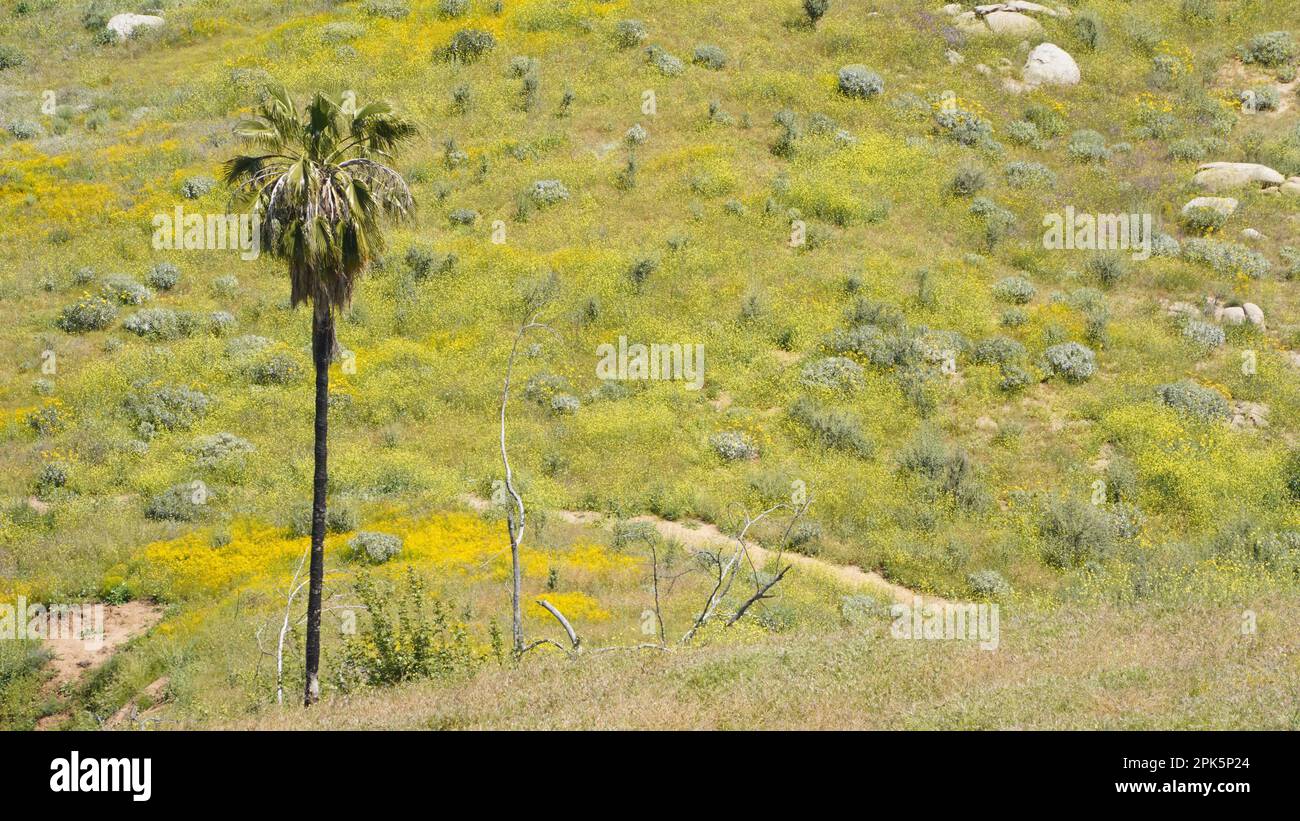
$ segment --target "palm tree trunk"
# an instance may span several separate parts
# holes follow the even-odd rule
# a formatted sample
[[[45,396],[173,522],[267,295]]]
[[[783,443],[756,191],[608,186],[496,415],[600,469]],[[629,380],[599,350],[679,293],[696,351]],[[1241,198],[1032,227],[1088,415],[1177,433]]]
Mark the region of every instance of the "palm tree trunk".
[[[321,625],[324,567],[324,540],[326,529],[328,431],[329,369],[334,343],[333,313],[328,309],[313,311],[312,347],[315,372],[315,409],[313,499],[306,637],[306,676],[304,706],[309,706],[319,700],[320,629]]]

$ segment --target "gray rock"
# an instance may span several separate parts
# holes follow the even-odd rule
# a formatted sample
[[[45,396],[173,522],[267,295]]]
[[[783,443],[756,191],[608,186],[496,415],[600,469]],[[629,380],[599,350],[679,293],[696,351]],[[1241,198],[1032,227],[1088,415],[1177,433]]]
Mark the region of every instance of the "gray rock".
[[[1077,63],[1066,51],[1051,43],[1042,43],[1033,49],[1029,54],[1022,72],[1023,81],[1028,85],[1033,86],[1045,84],[1054,85],[1074,85],[1080,82],[1081,73]]]
[[[157,27],[163,25],[164,19],[158,16],[129,13],[116,14],[108,20],[106,28],[124,39],[131,37],[137,29],[142,27],[147,28]]]
[[[1263,187],[1279,186],[1288,181],[1283,175],[1270,167],[1255,163],[1212,162],[1200,165],[1194,179],[1195,184],[1204,190],[1219,191],[1256,185]]]
[[[1257,305],[1253,303],[1248,302],[1243,304],[1242,309],[1247,319],[1253,324],[1263,329],[1265,327],[1264,314],[1261,308]]]
[[[1237,198],[1227,197],[1218,197],[1200,196],[1189,201],[1181,208],[1181,213],[1185,215],[1197,208],[1210,208],[1227,217],[1231,216],[1236,210],[1239,204]]]

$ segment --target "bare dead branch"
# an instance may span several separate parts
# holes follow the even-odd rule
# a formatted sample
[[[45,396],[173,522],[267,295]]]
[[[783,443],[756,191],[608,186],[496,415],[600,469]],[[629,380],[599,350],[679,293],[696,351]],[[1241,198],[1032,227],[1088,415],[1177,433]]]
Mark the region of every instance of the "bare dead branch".
[[[544,599],[537,599],[536,603],[543,607],[558,621],[565,631],[575,652],[581,652],[581,642],[567,618],[553,605]]]

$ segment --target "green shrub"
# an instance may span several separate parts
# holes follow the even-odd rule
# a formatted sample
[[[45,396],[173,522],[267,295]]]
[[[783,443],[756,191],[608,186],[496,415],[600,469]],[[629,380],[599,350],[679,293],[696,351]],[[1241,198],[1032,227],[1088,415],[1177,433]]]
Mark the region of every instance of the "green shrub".
[[[1229,416],[1229,406],[1227,400],[1217,391],[1200,385],[1190,380],[1183,380],[1178,382],[1159,386],[1156,390],[1157,395],[1162,402],[1181,413],[1203,422],[1221,421]]]
[[[1092,256],[1085,264],[1085,270],[1099,281],[1103,286],[1110,287],[1117,283],[1127,276],[1128,268],[1124,260],[1120,255],[1113,253],[1105,253]]]
[[[171,487],[149,498],[146,504],[145,515],[149,519],[161,521],[192,522],[203,518],[207,510],[207,494],[205,490],[190,484],[180,484]]]
[[[354,560],[374,565],[385,563],[398,556],[402,548],[402,539],[395,535],[371,531],[359,531],[348,543],[350,555]]]
[[[880,75],[864,66],[855,64],[845,66],[839,69],[838,76],[838,88],[841,94],[850,97],[866,99],[881,94],[884,89],[884,82]]]
[[[179,280],[179,270],[175,265],[167,262],[162,262],[153,266],[146,276],[146,283],[151,287],[159,291],[168,291],[175,287]]]
[[[953,194],[963,197],[973,196],[983,189],[987,183],[987,177],[985,171],[978,166],[966,165],[958,169],[949,185],[949,189]]]
[[[1096,51],[1101,47],[1104,37],[1104,27],[1099,17],[1094,12],[1086,11],[1076,15],[1073,19],[1073,28],[1076,36],[1084,47],[1091,51]]]
[[[204,175],[189,177],[181,183],[180,194],[187,199],[199,199],[212,191],[216,186],[216,180],[210,176]]]
[[[1226,336],[1222,327],[1212,323],[1193,318],[1186,321],[1183,326],[1181,332],[1183,337],[1189,340],[1202,350],[1207,351],[1223,346],[1226,340]]]
[[[469,10],[469,0],[440,0],[439,5],[439,11],[440,15],[446,18],[452,18],[464,16]]]
[[[1086,563],[1105,559],[1114,549],[1116,537],[1112,523],[1100,507],[1072,498],[1052,498],[1044,504],[1037,526],[1042,543],[1043,560],[1050,566],[1063,569],[1082,566]]]
[[[113,302],[103,296],[84,296],[76,302],[63,308],[56,323],[59,328],[69,333],[83,333],[108,327],[117,316],[118,308]]]
[[[1283,475],[1288,494],[1292,500],[1300,500],[1300,447],[1291,451],[1284,462]]]
[[[1180,7],[1180,15],[1183,20],[1193,23],[1205,23],[1214,21],[1217,15],[1216,0],[1182,0]]]
[[[253,361],[247,368],[247,376],[253,384],[265,386],[284,385],[292,384],[302,377],[303,369],[295,357],[285,352],[276,352]]]
[[[980,598],[998,598],[1008,595],[1012,592],[1011,586],[1001,574],[991,568],[970,573],[967,577],[967,583],[973,596]]]
[[[148,288],[123,274],[113,274],[106,277],[101,289],[104,296],[110,298],[123,305],[140,305],[152,298],[153,294]]]
[[[829,0],[803,0],[803,8],[810,24],[815,27],[818,22],[826,13],[829,9]]]
[[[739,431],[725,431],[712,435],[709,441],[712,448],[726,462],[756,459],[759,455],[758,447],[748,435]]]
[[[460,29],[453,37],[443,53],[445,58],[458,62],[473,63],[483,55],[495,48],[497,39],[489,32],[476,29]]]
[[[801,382],[809,386],[845,392],[850,392],[861,386],[864,378],[863,368],[856,362],[843,356],[831,356],[809,362],[801,371]]]
[[[326,532],[331,535],[356,531],[360,524],[359,513],[354,506],[330,499],[326,508]],[[301,503],[293,508],[288,525],[290,534],[296,538],[310,535],[312,526],[313,514],[312,506],[308,503]]]
[[[1106,146],[1104,136],[1093,130],[1083,129],[1074,132],[1071,136],[1067,148],[1068,155],[1073,159],[1079,162],[1104,162],[1112,156],[1112,150]]]
[[[1042,188],[1049,189],[1055,187],[1057,180],[1056,175],[1042,163],[1023,161],[1014,161],[1006,165],[1003,170],[1008,185],[1015,189],[1036,188]]]
[[[1031,104],[1024,110],[1024,120],[1032,124],[1044,139],[1051,139],[1063,134],[1067,126],[1066,120],[1054,109],[1042,104]]]
[[[1070,342],[1049,346],[1045,352],[1045,358],[1050,370],[1053,374],[1063,376],[1068,382],[1076,383],[1085,381],[1093,375],[1096,369],[1095,354],[1088,348],[1076,342]]]
[[[685,72],[685,66],[681,59],[669,53],[657,46],[649,46],[645,52],[647,61],[665,76],[678,76]]]
[[[211,400],[201,392],[187,387],[165,386],[138,386],[129,393],[123,403],[129,418],[134,421],[142,438],[148,439],[160,431],[170,431],[188,428],[208,411]]]
[[[570,195],[566,187],[558,180],[539,180],[534,182],[530,190],[530,195],[533,201],[540,206],[552,205],[569,199]]]
[[[1255,36],[1240,48],[1240,55],[1243,62],[1257,64],[1269,67],[1278,67],[1291,61],[1297,55],[1297,45],[1288,31],[1275,31]]]
[[[0,44],[0,71],[2,71],[23,66],[26,62],[25,55],[15,47],[9,44]]]
[[[791,419],[809,431],[815,442],[824,447],[845,452],[863,458],[869,458],[875,449],[862,433],[860,420],[851,413],[823,407],[810,398],[804,397],[796,401],[789,411]]]
[[[638,46],[645,41],[648,36],[647,28],[641,20],[635,19],[626,19],[618,22],[615,27],[614,39],[619,48],[630,48]]]
[[[1036,288],[1026,278],[1018,276],[1010,276],[1000,280],[993,285],[992,290],[993,295],[996,299],[1013,304],[1025,304],[1032,300],[1036,293]]]
[[[1203,236],[1220,229],[1227,221],[1228,215],[1219,209],[1208,206],[1195,206],[1181,213],[1181,222],[1184,230],[1190,233]]]
[[[1264,255],[1237,243],[1198,238],[1191,238],[1184,242],[1182,248],[1182,258],[1189,261],[1207,264],[1217,273],[1225,277],[1233,277],[1243,275],[1251,279],[1260,279],[1268,276],[1271,270],[1271,263]]]
[[[368,16],[379,17],[394,20],[399,20],[407,17],[410,13],[409,5],[401,0],[365,0],[361,5],[362,12]]]
[[[477,665],[465,624],[454,619],[441,599],[427,595],[425,583],[413,568],[408,568],[401,592],[389,583],[376,583],[368,573],[359,575],[353,587],[368,621],[368,628],[345,641],[339,679],[344,691],[364,686],[377,687],[428,678],[445,678],[469,673]]]
[[[1043,139],[1037,126],[1026,120],[1018,120],[1010,123],[1006,129],[1007,139],[1014,144],[1037,149],[1042,147]]]
[[[988,145],[992,139],[992,125],[974,112],[958,108],[941,108],[934,113],[934,121],[943,134],[963,145],[970,146]]]
[[[170,341],[190,336],[197,330],[198,322],[194,315],[188,312],[180,312],[167,308],[156,307],[142,309],[127,317],[123,324],[124,329],[136,335],[152,341]]]
[[[1027,354],[1025,347],[1016,340],[1003,336],[986,338],[975,346],[973,357],[978,364],[985,364],[1010,365],[1023,361]]]
[[[254,452],[256,448],[246,440],[227,432],[199,437],[188,446],[187,451],[195,460],[196,464],[202,468],[215,468],[241,461],[243,457]]]
[[[694,50],[692,62],[713,70],[722,70],[727,64],[727,56],[717,45],[698,45]]]

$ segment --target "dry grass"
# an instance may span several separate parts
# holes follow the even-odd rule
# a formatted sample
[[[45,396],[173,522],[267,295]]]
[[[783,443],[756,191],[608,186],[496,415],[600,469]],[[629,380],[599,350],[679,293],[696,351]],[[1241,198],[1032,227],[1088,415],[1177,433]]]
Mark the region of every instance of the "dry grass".
[[[430,729],[954,729],[1119,729],[1300,728],[1300,639],[1290,626],[1300,614],[1297,602],[1277,600],[1257,606],[1259,633],[1243,637],[1238,609],[1195,609],[1185,612],[1063,610],[1051,616],[1013,618],[1002,623],[1002,648],[989,653],[967,643],[893,640],[883,620],[874,631],[846,630],[825,634],[788,634],[746,646],[710,647],[671,652],[611,653],[572,661],[556,656],[531,658],[517,667],[488,668],[470,680],[427,684],[326,702],[309,711],[293,708],[230,724],[239,729],[337,728]]]

